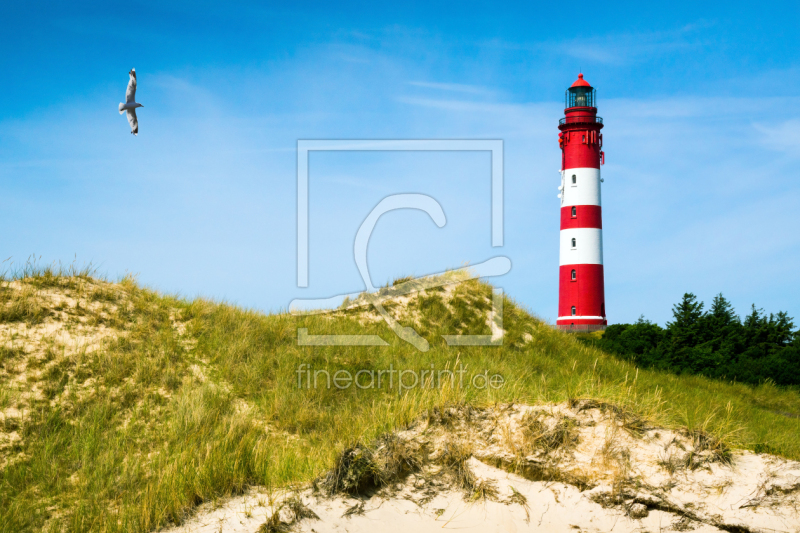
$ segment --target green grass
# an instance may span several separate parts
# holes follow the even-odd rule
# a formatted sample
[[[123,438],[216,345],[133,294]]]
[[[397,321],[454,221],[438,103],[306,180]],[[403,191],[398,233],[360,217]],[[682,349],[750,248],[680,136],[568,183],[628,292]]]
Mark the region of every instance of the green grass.
[[[149,531],[184,518],[200,503],[243,491],[252,484],[275,488],[307,483],[331,468],[343,450],[406,426],[426,410],[462,403],[483,406],[503,402],[560,402],[582,397],[609,403],[656,424],[705,431],[731,447],[742,447],[800,460],[800,419],[786,415],[800,414],[800,394],[767,384],[756,387],[642,370],[579,342],[572,336],[547,327],[511,300],[504,301],[504,346],[447,348],[440,334],[489,332],[474,309],[487,307],[490,287],[472,282],[459,287],[451,309],[444,305],[437,291],[411,303],[424,322],[419,329],[432,346],[424,354],[396,337],[382,322],[360,324],[351,310],[336,317],[268,315],[202,299],[188,300],[156,294],[125,278],[118,287],[90,285],[90,272],[27,269],[6,278],[24,277],[27,294],[1,289],[3,309],[24,304],[50,312],[37,296],[39,290],[64,290],[82,294],[85,300],[107,306],[104,319],[93,309],[66,310],[90,325],[103,324],[126,332],[97,351],[82,350],[68,356],[56,346],[39,360],[43,398],[32,402],[26,417],[13,419],[21,439],[0,460],[14,459],[0,470],[0,532],[37,531]],[[468,375],[486,370],[506,378],[500,389],[453,388],[379,389],[298,388],[297,367],[302,363],[333,374],[338,370],[431,369],[466,367]],[[379,334],[389,347],[329,346],[297,346],[297,328],[307,328],[310,334]],[[19,401],[19,390],[0,394],[0,403],[8,405]],[[0,373],[0,390],[9,389],[14,373]],[[4,361],[26,356],[11,348],[0,353]],[[0,321],[12,325],[19,315],[7,312]],[[178,332],[174,319],[186,326],[184,335]],[[21,318],[33,326],[38,319]]]

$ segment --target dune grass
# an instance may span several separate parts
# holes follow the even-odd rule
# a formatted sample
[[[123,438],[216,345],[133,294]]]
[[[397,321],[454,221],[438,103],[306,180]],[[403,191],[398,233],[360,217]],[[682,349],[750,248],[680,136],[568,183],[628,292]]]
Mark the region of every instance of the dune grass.
[[[7,339],[0,353],[0,407],[6,412],[27,402],[22,416],[4,415],[0,431],[20,437],[0,452],[0,532],[39,531],[151,531],[183,520],[197,504],[244,491],[250,484],[277,488],[308,483],[331,467],[342,450],[406,426],[425,411],[457,404],[484,406],[502,402],[561,402],[584,397],[610,403],[657,424],[709,433],[728,445],[800,459],[800,393],[766,384],[756,387],[638,369],[547,326],[509,299],[504,302],[504,345],[447,347],[440,335],[458,333],[488,334],[489,328],[476,318],[478,304],[492,289],[474,281],[460,286],[452,310],[442,305],[434,291],[409,303],[422,320],[419,330],[431,345],[425,353],[397,338],[382,322],[361,321],[357,309],[313,316],[267,315],[221,303],[159,295],[128,278],[115,285],[92,281],[91,272],[32,269],[6,277],[0,284],[0,326],[32,328],[64,316],[80,325],[116,328],[121,334],[105,340],[100,349],[68,352],[56,343],[45,353],[21,353],[19,340]],[[324,372],[313,387],[314,372],[390,370],[465,370],[462,387],[446,379],[438,387],[434,373],[422,378],[425,385],[399,392],[398,387],[328,387]],[[298,346],[298,328],[307,328],[310,334],[377,334],[390,344],[385,347],[353,346]],[[70,293],[78,303],[58,315],[43,296],[48,290]],[[505,383],[497,388],[471,386],[469,377],[484,372],[501,375]],[[27,378],[20,381],[19,360],[27,360]],[[10,289],[12,280],[21,278],[20,288]],[[41,392],[26,396],[25,386]]]

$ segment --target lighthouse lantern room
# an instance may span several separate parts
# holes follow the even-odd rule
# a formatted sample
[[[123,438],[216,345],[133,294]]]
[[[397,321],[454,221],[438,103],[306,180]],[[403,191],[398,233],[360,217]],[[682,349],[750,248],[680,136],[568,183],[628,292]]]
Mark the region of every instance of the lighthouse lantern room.
[[[559,274],[559,305],[557,323],[557,328],[581,331],[593,331],[603,329],[607,326],[604,292],[604,282],[602,236],[601,187],[600,167],[604,162],[602,127],[604,122],[597,114],[597,101],[596,90],[579,74],[578,79],[566,90],[565,117],[559,120],[559,144],[562,156],[560,194],[561,206]]]

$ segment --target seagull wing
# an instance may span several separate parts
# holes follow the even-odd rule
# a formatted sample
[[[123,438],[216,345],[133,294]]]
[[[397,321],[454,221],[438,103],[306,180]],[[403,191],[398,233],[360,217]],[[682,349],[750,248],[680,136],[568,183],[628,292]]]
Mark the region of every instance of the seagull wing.
[[[127,87],[126,96],[126,103],[135,103],[135,94],[137,86],[136,73],[134,68],[129,73],[130,79]]]
[[[138,136],[138,119],[136,114],[135,109],[127,109],[127,118],[129,123],[131,127],[131,133]]]

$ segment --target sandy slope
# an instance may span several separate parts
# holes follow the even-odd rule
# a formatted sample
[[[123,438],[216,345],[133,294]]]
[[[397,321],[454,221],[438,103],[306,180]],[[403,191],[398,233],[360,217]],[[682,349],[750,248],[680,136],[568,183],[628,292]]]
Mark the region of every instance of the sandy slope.
[[[690,435],[644,425],[609,407],[583,401],[573,405],[508,406],[482,410],[461,409],[431,417],[397,436],[413,450],[427,450],[425,466],[399,482],[368,494],[327,496],[323,491],[308,488],[296,494],[315,517],[300,519],[287,506],[280,506],[290,494],[269,494],[257,490],[217,506],[203,505],[194,518],[172,532],[255,532],[276,511],[281,520],[274,524],[291,530],[313,532],[429,532],[450,529],[464,531],[751,531],[800,531],[800,463],[748,452],[735,452],[730,460],[702,436]],[[440,460],[454,444],[470,447],[467,464],[478,484],[493,487],[485,498],[456,487]],[[540,433],[555,435],[558,428],[567,428],[568,438],[555,448],[542,446],[542,439],[530,438],[530,423],[538,420]]]

